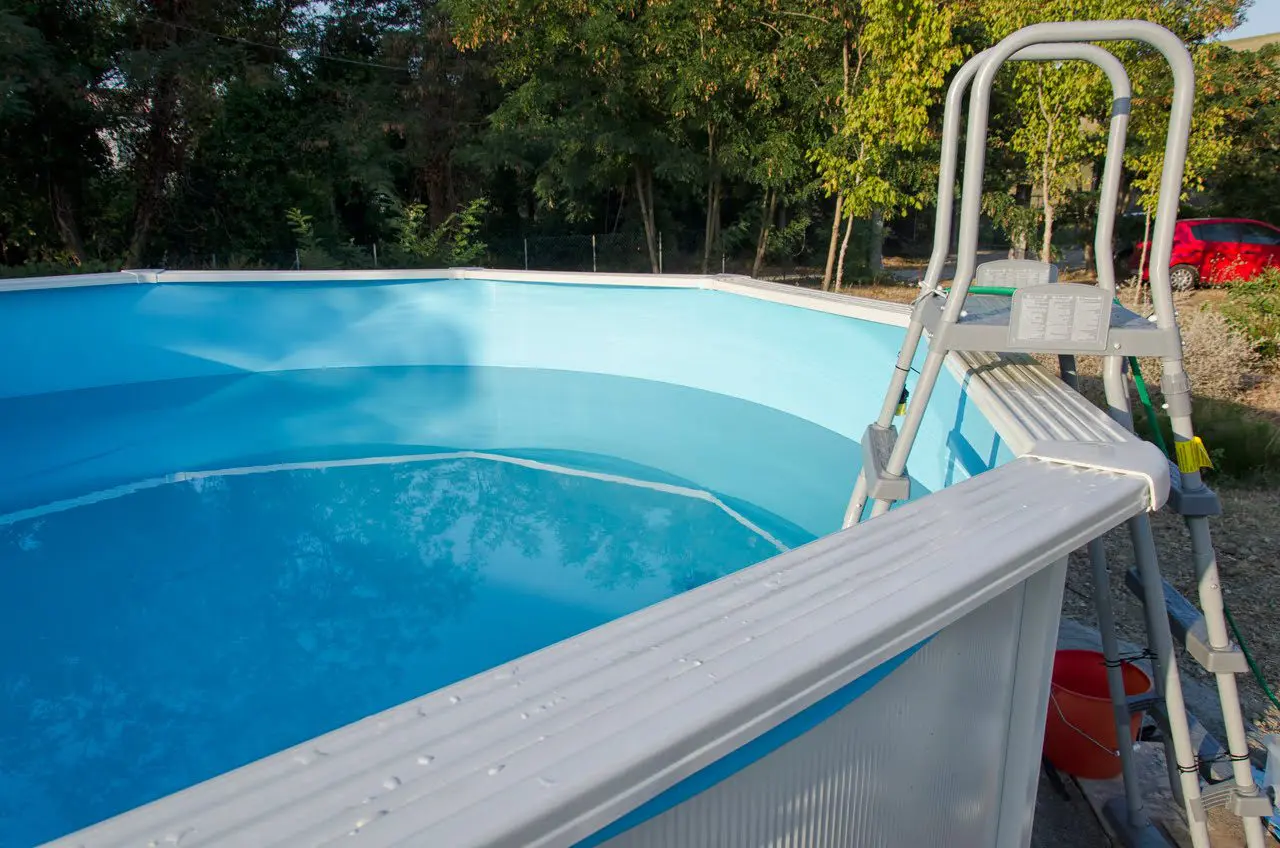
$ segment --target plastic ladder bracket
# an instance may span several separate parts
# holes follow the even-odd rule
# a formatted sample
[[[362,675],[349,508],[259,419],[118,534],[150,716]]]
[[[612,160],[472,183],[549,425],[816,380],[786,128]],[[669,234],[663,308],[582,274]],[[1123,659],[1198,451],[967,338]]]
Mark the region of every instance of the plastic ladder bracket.
[[[1223,781],[1206,787],[1202,792],[1201,801],[1205,808],[1221,807],[1241,818],[1267,818],[1273,813],[1272,804],[1266,795],[1255,785],[1253,794],[1243,794],[1240,786],[1231,781]]]
[[[1213,648],[1209,643],[1205,619],[1201,616],[1185,633],[1185,645],[1188,652],[1205,670],[1215,674],[1223,673],[1240,674],[1250,672],[1247,661],[1238,645],[1232,643],[1223,649]]]
[[[884,427],[873,424],[865,430],[862,442],[863,464],[863,472],[867,481],[869,499],[884,501],[901,501],[909,498],[910,490],[910,481],[906,475],[890,475],[885,471],[885,467],[892,452],[897,439],[897,429],[892,425]]]
[[[1182,488],[1181,474],[1176,465],[1170,462],[1170,489],[1167,504],[1171,510],[1180,515],[1189,517],[1212,516],[1222,515],[1221,502],[1216,493],[1210,487],[1202,484],[1198,489],[1187,491]]]

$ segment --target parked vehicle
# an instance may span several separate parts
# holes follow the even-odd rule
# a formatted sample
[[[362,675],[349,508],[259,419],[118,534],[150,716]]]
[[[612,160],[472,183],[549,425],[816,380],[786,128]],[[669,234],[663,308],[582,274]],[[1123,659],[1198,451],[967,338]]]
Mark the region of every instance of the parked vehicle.
[[[1250,279],[1270,265],[1280,266],[1280,228],[1256,220],[1227,218],[1180,219],[1176,224],[1170,266],[1170,281],[1175,290],[1189,290],[1201,284],[1218,285],[1234,280]],[[1130,255],[1130,268],[1136,272],[1145,248],[1149,258],[1149,245],[1136,244]],[[1149,275],[1149,267],[1144,267],[1141,274],[1144,281]]]

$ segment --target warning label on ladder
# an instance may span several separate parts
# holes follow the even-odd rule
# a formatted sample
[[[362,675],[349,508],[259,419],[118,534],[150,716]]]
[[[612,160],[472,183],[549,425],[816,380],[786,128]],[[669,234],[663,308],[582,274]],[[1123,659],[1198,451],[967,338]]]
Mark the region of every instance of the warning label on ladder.
[[[1049,284],[1018,289],[1013,295],[1009,329],[1009,342],[1012,349],[1053,351],[1066,353],[1078,351],[1105,351],[1110,320],[1110,298],[1094,286],[1074,284]]]

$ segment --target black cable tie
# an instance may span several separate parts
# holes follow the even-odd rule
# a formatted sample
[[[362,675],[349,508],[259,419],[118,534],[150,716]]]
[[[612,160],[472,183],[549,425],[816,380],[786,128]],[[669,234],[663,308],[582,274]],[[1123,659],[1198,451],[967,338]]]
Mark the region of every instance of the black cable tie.
[[[1157,655],[1149,649],[1145,649],[1137,653],[1121,656],[1114,660],[1103,660],[1104,667],[1113,668],[1120,667],[1127,663],[1132,663],[1133,661],[1147,659],[1156,659]]]

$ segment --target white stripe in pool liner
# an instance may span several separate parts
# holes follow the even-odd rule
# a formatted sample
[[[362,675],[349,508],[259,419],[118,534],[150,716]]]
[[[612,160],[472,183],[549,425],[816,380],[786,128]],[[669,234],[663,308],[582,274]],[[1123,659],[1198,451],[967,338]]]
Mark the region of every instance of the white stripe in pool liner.
[[[241,476],[271,472],[434,462],[461,459],[473,459],[505,463],[536,470],[641,488],[704,501],[715,506],[743,527],[771,544],[780,552],[789,551],[789,547],[746,517],[707,491],[610,474],[589,471],[504,455],[473,451],[450,452],[273,464],[191,472],[178,472],[122,485],[87,494],[1,515],[0,527],[120,497],[165,485],[218,477]]]

